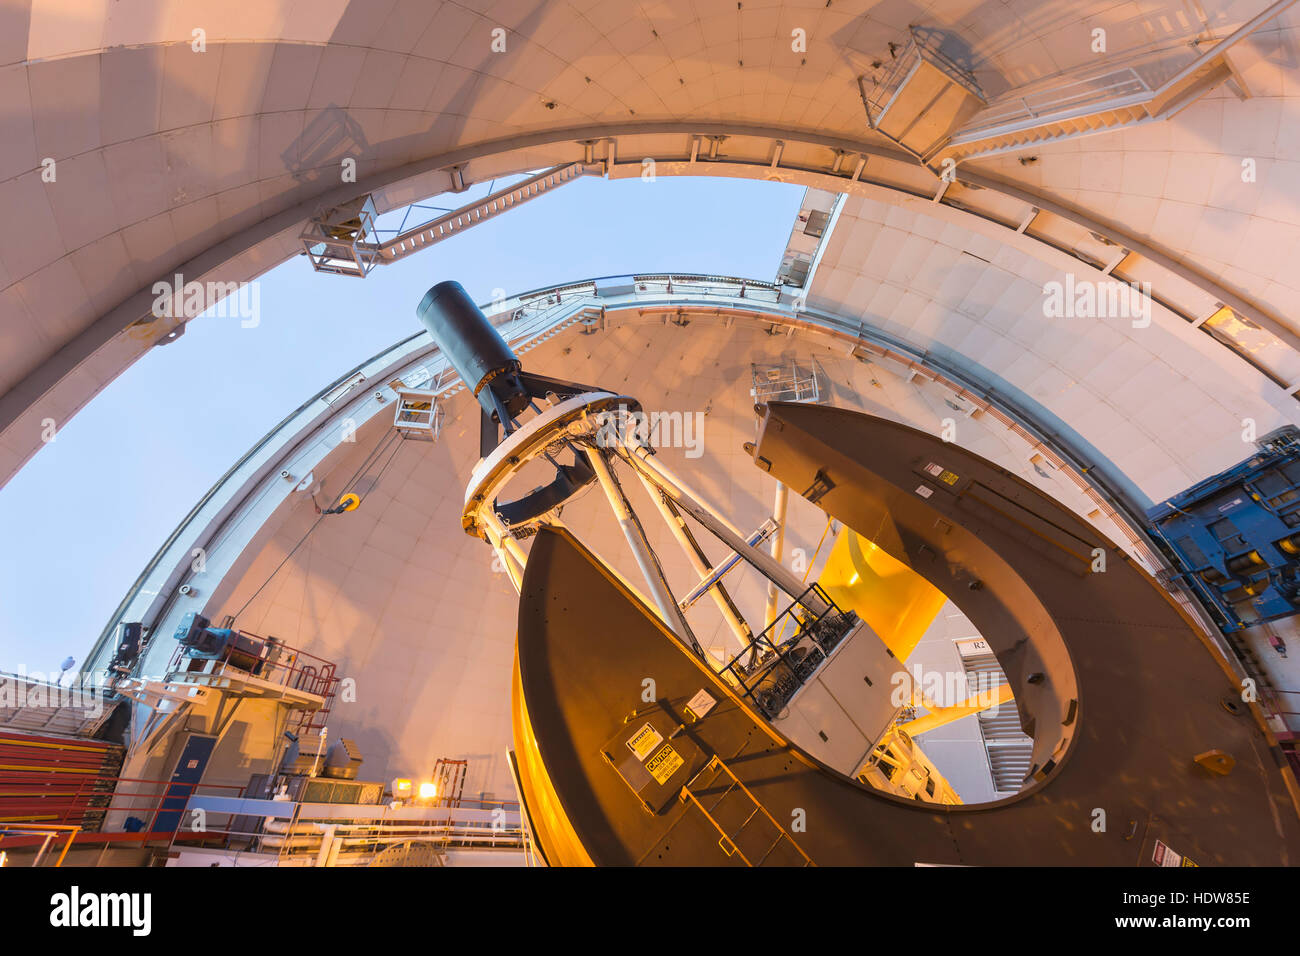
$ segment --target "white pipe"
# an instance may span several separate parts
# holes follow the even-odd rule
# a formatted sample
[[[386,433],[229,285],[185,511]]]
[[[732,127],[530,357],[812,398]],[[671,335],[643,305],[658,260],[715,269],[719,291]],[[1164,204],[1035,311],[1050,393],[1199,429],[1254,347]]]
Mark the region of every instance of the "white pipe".
[[[686,534],[683,519],[671,511],[663,499],[660,489],[639,469],[636,474],[670,530],[682,548],[695,571],[703,578],[709,574],[711,570],[699,555]],[[720,583],[708,591],[715,604],[737,638],[742,650],[748,647],[752,639],[752,632],[746,623],[738,617],[723,595]]]
[[[810,587],[760,549],[748,545],[743,535],[713,509],[691,494],[682,482],[643,448],[627,447],[626,452],[629,463],[639,470],[647,469],[651,478],[671,497],[709,530],[793,599],[807,591]],[[805,600],[807,609],[818,615],[825,613],[830,607],[814,590]]]
[[[486,533],[490,544],[499,558],[517,593],[522,593],[522,574],[526,559],[519,544],[506,530],[502,523],[490,505],[480,512],[479,519]]]
[[[650,599],[631,581],[587,543],[583,541],[583,546],[600,565],[616,578],[631,593],[637,598],[639,602],[655,611],[656,615],[660,615],[658,609]],[[576,538],[579,538],[568,527],[563,520],[557,517],[550,517],[547,522],[552,526],[566,530]]]
[[[773,516],[777,524],[777,530],[772,540],[771,554],[776,563],[782,563],[788,500],[788,487],[782,482],[777,482]],[[769,582],[765,615],[765,628],[771,626],[776,619],[779,599],[779,590],[774,582]]]
[[[743,541],[745,534],[716,509],[705,504],[706,499],[673,472],[656,459],[648,448],[629,441],[619,450],[626,453],[628,461],[634,466],[641,464],[650,469],[652,480],[669,492],[671,497],[678,498],[670,489],[674,489],[682,495],[698,503],[709,511],[717,522],[727,529],[731,534]]]
[[[318,825],[321,831],[321,845],[316,860],[316,866],[320,867],[324,867],[328,866],[332,848],[335,843],[335,827],[332,825]]]
[[[602,451],[586,445],[583,449],[591,465],[624,534],[649,588],[654,602],[667,626],[685,643],[694,644],[691,633],[656,564],[649,545],[635,521],[620,490],[616,485]]]
[[[313,778],[317,776],[317,771],[327,735],[327,727],[322,727],[318,740],[318,747],[316,755],[314,759],[312,769],[309,776]]]

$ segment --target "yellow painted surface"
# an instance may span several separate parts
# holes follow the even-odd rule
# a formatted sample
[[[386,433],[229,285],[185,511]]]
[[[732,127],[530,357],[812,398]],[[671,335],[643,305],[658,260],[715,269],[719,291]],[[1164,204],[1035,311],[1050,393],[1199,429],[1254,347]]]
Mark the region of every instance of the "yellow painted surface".
[[[533,838],[540,845],[551,866],[589,866],[594,865],[567,815],[550,779],[536,741],[528,714],[520,679],[518,656],[516,651],[512,684],[512,719],[515,750],[520,786],[524,792],[519,795],[526,804],[533,827]]]
[[[909,567],[846,527],[838,535],[818,582],[841,609],[855,611],[879,636],[898,659],[905,661],[946,602],[945,595]]]
[[[959,719],[988,710],[993,707],[1008,704],[1013,700],[1013,693],[1010,684],[1002,684],[993,691],[975,695],[970,698],[949,707],[930,707],[930,713],[899,726],[910,736],[916,736]]]

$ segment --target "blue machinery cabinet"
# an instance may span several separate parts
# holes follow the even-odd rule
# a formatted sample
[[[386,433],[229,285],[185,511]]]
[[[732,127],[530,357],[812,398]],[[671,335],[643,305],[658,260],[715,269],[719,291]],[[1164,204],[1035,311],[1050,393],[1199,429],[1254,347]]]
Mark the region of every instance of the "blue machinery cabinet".
[[[1198,483],[1147,511],[1154,536],[1179,571],[1179,575],[1217,615],[1225,632],[1290,616],[1300,611],[1300,431],[1290,425],[1262,438],[1256,454],[1227,470]]]

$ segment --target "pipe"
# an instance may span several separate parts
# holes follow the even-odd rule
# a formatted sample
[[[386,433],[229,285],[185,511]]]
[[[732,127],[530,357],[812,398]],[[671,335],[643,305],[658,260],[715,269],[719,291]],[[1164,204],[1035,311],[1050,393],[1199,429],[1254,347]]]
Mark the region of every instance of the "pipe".
[[[641,590],[598,552],[584,541],[583,547],[591,554],[595,561],[603,567],[613,576],[642,604],[652,609],[663,620],[662,616],[652,600],[645,595]],[[567,531],[576,539],[580,539],[579,535],[575,534],[560,517],[550,517],[547,523],[552,526]]]
[[[947,707],[936,706],[928,702],[923,705],[930,709],[930,713],[899,725],[898,729],[914,737],[965,717],[999,707],[1013,700],[1013,690],[1010,684],[1002,684],[991,693],[984,691],[978,693],[963,701]]]
[[[709,574],[710,568],[697,544],[690,535],[680,514],[674,512],[664,498],[664,494],[645,474],[638,470],[636,474],[675,538],[681,546],[694,570],[703,578]],[[723,586],[720,582],[708,591],[715,604],[740,644],[742,650],[748,647],[752,639],[752,633],[749,627],[740,617],[738,611],[728,598]]]
[[[316,867],[326,867],[330,865],[331,851],[336,848],[335,829],[333,825],[318,824],[321,834],[321,845],[316,860]]]
[[[773,512],[773,517],[777,524],[777,530],[772,540],[771,555],[776,562],[782,563],[788,498],[788,487],[782,482],[778,481]],[[775,620],[778,612],[778,590],[775,583],[769,583],[765,613],[765,629],[771,627]]]
[[[644,470],[674,501],[794,600],[810,588],[762,550],[748,546],[743,535],[713,510],[693,496],[675,476],[651,456],[647,449],[625,446],[624,453],[629,463],[639,470]],[[814,590],[804,599],[804,606],[815,615],[823,615],[830,606]]]
[[[717,565],[709,570],[702,581],[686,594],[679,604],[684,610],[690,607],[724,578],[742,559],[740,555],[733,551]],[[744,538],[746,544],[753,548],[758,548],[776,529],[776,523],[771,519],[767,519],[758,529]]]
[[[517,592],[522,593],[522,572],[527,559],[517,541],[507,532],[491,504],[488,507],[481,509],[478,518],[486,533],[489,542],[502,562],[505,570]]]
[[[666,624],[685,642],[702,652],[681,610],[675,601],[640,527],[635,520],[624,496],[610,470],[601,449],[584,445],[584,451],[609,502],[650,590],[653,600]]]

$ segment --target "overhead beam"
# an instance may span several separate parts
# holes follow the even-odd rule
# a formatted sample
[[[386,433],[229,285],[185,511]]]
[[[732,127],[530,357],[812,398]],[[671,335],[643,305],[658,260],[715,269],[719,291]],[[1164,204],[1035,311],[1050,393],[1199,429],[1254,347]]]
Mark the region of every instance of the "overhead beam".
[[[608,143],[607,172],[612,176],[618,138],[654,135],[700,135],[699,122],[667,121],[585,125],[497,139],[449,151],[326,190],[265,219],[188,260],[165,269],[166,279],[179,272],[188,280],[224,282],[249,280],[294,254],[303,224],[322,206],[335,206],[368,191],[382,203],[384,190],[430,176],[440,177],[442,187],[431,186],[425,196],[455,187],[450,170],[463,170],[473,161],[516,154],[521,165],[526,151],[548,146],[571,146],[573,161],[584,155],[584,141],[601,138]],[[134,293],[74,337],[0,397],[0,442],[17,452],[18,459],[0,460],[0,484],[8,479],[40,446],[40,422],[48,416],[61,426],[114,377],[178,327],[174,320],[152,320],[152,283]],[[766,140],[753,157],[735,155],[710,163],[671,169],[669,156],[660,164],[666,174],[713,174],[722,167],[753,167],[756,175],[770,175],[773,143],[809,145],[827,149],[823,168],[794,167],[783,159],[780,169],[784,180],[825,187],[828,176],[845,192],[861,196],[871,186],[912,195],[908,190],[888,182],[860,179],[865,162],[873,159],[919,167],[919,160],[903,151],[871,140],[857,140],[804,129],[753,124],[709,123],[709,136]],[[958,167],[957,182],[986,188],[1063,217],[1107,237],[1181,277],[1299,350],[1300,337],[1276,318],[1174,255],[1128,234],[1114,225],[1013,183]],[[123,350],[122,365],[106,375],[102,358],[97,375],[74,374],[111,343]],[[830,173],[837,154],[854,153],[860,157],[850,174],[843,163],[838,174]],[[241,259],[258,263],[249,274],[237,273],[233,265]],[[526,170],[505,163],[494,175],[508,175]],[[279,246],[280,258],[265,253],[266,246]],[[134,326],[133,338],[128,344],[122,336]]]

